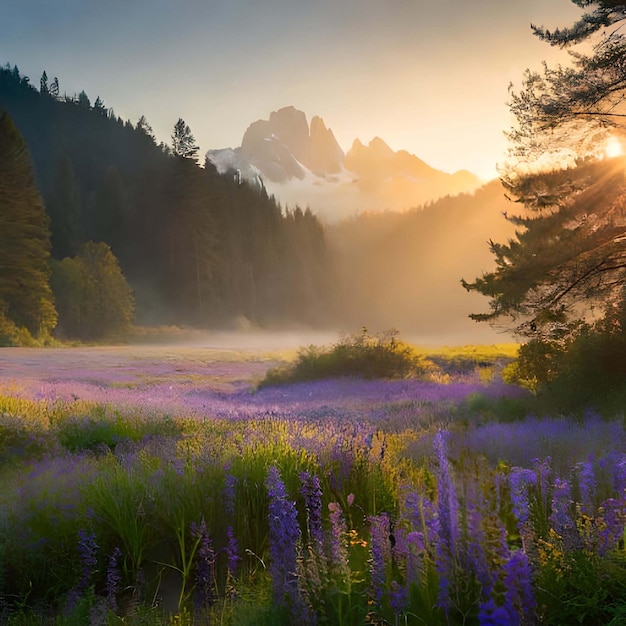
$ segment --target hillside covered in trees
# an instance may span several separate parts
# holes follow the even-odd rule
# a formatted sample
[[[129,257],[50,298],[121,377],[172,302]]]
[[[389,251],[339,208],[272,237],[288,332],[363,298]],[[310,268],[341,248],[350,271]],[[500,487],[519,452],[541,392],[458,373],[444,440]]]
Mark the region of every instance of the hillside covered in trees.
[[[118,285],[109,295],[128,299],[125,316],[135,308],[135,319],[139,324],[223,325],[240,316],[267,325],[294,322],[320,325],[330,313],[328,299],[331,268],[322,226],[309,211],[286,211],[262,188],[241,181],[235,172],[219,175],[209,162],[200,167],[195,159],[198,150],[189,127],[180,118],[173,130],[171,147],[157,142],[144,116],[135,124],[121,119],[97,97],[94,104],[83,91],[77,96],[60,96],[59,80],[49,81],[44,72],[36,89],[17,67],[0,69],[0,109],[29,149],[35,186],[28,211],[42,199],[47,218],[39,222],[50,238],[38,247],[52,254],[52,280],[62,336],[96,338],[99,328],[86,329],[76,295],[79,291],[86,307],[97,295],[83,284],[92,266],[109,266],[109,273],[121,273],[132,290],[134,301]],[[2,163],[5,184],[0,201],[6,219],[10,220],[7,196],[20,191],[10,188],[9,158]],[[3,269],[3,284],[8,284],[26,269],[19,260]],[[29,245],[27,231],[4,231],[18,245]],[[65,260],[82,258],[80,265]]]

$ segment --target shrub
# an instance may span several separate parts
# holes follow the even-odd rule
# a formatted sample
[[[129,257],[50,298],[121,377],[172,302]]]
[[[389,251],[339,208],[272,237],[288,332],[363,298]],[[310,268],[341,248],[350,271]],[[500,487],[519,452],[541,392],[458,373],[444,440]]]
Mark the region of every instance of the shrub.
[[[342,337],[336,344],[326,347],[310,346],[300,350],[294,363],[278,367],[269,371],[260,386],[264,386],[289,382],[297,382],[346,376],[359,377],[368,379],[379,378],[404,378],[423,375],[427,369],[428,361],[416,352],[413,347],[397,338],[397,331],[393,330],[380,334],[373,335],[364,327],[361,331]]]

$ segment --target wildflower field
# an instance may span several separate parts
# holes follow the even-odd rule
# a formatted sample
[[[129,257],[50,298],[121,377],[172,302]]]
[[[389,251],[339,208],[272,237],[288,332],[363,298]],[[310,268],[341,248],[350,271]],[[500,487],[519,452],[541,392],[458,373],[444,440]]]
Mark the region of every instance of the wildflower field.
[[[590,408],[574,416],[543,414],[530,392],[503,382],[499,372],[510,358],[497,350],[431,355],[423,376],[390,380],[338,379],[258,385],[282,355],[254,349],[127,346],[114,348],[2,349],[0,356],[0,623],[13,625],[216,624],[250,625],[471,624],[626,624],[626,444],[623,415],[599,415]]]

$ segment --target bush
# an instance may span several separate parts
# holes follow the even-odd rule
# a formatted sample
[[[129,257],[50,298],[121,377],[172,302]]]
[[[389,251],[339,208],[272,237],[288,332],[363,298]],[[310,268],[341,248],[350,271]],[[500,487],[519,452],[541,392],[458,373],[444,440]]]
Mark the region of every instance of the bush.
[[[428,362],[409,345],[397,339],[397,331],[392,330],[381,334],[373,335],[364,327],[361,332],[351,334],[341,338],[336,344],[326,347],[310,346],[299,351],[296,362],[270,370],[262,382],[261,386],[291,382],[297,382],[347,376],[370,379],[379,378],[403,378],[423,375],[427,370]]]
[[[29,331],[25,328],[17,326],[14,322],[7,318],[4,314],[0,313],[0,347],[28,347],[36,345],[36,343]]]

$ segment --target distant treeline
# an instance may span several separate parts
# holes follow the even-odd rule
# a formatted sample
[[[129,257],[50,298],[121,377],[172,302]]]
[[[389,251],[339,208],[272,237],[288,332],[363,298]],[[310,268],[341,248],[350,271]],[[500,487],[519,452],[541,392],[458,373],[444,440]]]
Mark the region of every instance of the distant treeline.
[[[107,243],[135,294],[137,322],[155,324],[220,325],[239,316],[264,324],[294,322],[321,324],[330,314],[328,298],[332,273],[323,228],[311,211],[284,210],[262,185],[243,182],[236,172],[220,175],[210,162],[197,165],[191,131],[181,138],[191,150],[183,150],[173,132],[173,147],[157,143],[147,120],[143,116],[135,124],[121,119],[97,97],[93,104],[84,91],[77,96],[60,95],[59,81],[42,74],[38,89],[15,67],[0,68],[0,112],[7,111],[27,145],[32,159],[37,186],[48,215],[53,259],[74,258],[86,242]]]
[[[42,74],[37,90],[17,68],[7,66],[0,71],[0,114],[6,110],[29,148],[38,189],[47,214],[53,267],[63,271],[52,281],[59,312],[57,334],[74,335],[76,320],[87,315],[88,303],[79,311],[70,311],[77,294],[71,283],[81,264],[100,276],[108,272],[101,265],[118,266],[133,291],[136,323],[150,325],[170,324],[212,327],[227,325],[239,317],[264,326],[298,324],[350,331],[365,325],[375,331],[397,327],[401,332],[428,335],[472,332],[475,326],[466,316],[482,305],[482,299],[461,289],[460,278],[476,276],[493,265],[486,240],[511,237],[513,228],[500,214],[508,207],[498,180],[473,193],[447,197],[403,213],[370,213],[326,227],[308,210],[283,208],[275,198],[268,195],[261,180],[248,183],[235,171],[220,175],[211,162],[197,163],[197,147],[190,128],[180,118],[173,128],[171,145],[158,144],[144,115],[134,123],[120,119],[98,96],[93,104],[85,92],[73,96],[61,95],[59,81]],[[84,248],[88,242],[109,246],[113,259],[102,249]],[[94,288],[83,285],[81,298],[89,301]],[[80,263],[55,265],[63,259],[80,259]],[[114,293],[124,291],[117,281]]]

